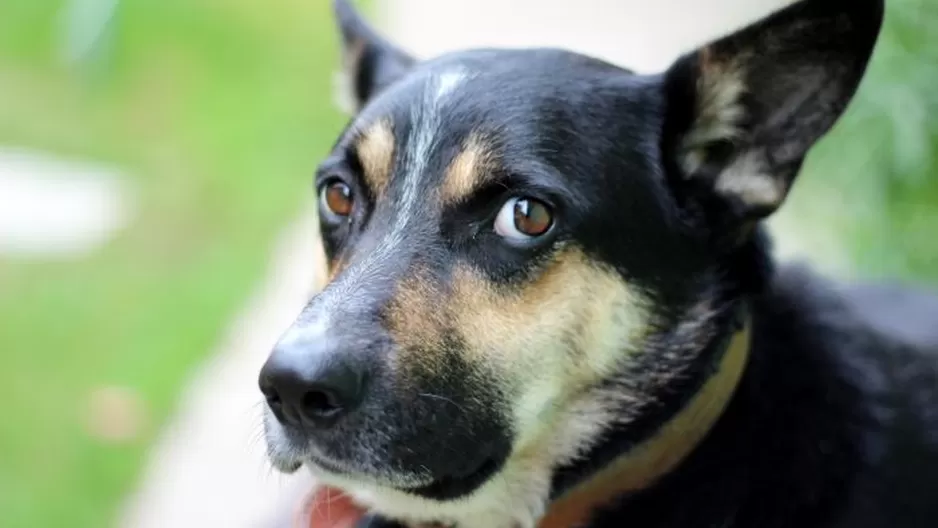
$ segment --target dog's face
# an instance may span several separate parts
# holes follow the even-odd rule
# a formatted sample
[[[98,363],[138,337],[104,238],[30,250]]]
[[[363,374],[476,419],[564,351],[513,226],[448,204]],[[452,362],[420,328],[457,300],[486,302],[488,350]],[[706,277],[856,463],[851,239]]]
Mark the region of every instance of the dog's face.
[[[780,205],[808,149],[829,129],[849,101],[865,69],[879,25],[879,2],[807,2],[682,58],[665,75],[641,76],[581,55],[555,50],[475,50],[418,62],[380,38],[342,1],[337,3],[355,114],[316,175],[322,236],[330,265],[330,279],[282,338],[261,374],[261,386],[271,404],[266,423],[271,460],[284,471],[306,463],[319,477],[354,494],[378,510],[401,518],[455,520],[474,526],[527,525],[539,516],[549,497],[555,470],[589,449],[608,430],[642,420],[694,364],[697,354],[722,330],[721,319],[737,285],[728,276],[727,259],[750,239],[753,227]]]

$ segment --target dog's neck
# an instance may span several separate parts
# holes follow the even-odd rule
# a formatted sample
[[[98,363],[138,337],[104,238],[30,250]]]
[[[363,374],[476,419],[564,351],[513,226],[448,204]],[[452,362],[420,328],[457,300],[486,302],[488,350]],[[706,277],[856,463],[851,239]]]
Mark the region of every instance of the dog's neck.
[[[555,498],[538,528],[575,528],[588,521],[593,513],[618,497],[646,489],[676,468],[700,444],[722,415],[741,380],[749,357],[751,324],[746,314],[737,330],[728,337],[714,358],[715,364],[694,395],[687,399],[677,412],[659,426],[651,436],[638,443],[625,454],[613,458],[603,468],[565,490]]]

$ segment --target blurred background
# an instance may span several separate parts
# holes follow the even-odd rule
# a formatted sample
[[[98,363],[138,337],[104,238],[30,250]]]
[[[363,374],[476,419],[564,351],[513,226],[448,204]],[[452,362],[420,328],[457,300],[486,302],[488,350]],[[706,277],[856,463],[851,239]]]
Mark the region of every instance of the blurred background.
[[[333,105],[332,78],[339,61],[329,0],[0,0],[0,526],[5,528],[198,527],[286,527],[306,480],[274,474],[264,463],[254,377],[270,346],[308,296],[319,266],[313,215],[311,174],[345,120]],[[772,221],[781,258],[808,258],[832,275],[938,281],[938,0],[889,0],[886,25],[868,76],[848,114],[812,154],[785,210]],[[568,46],[645,72],[662,68],[680,52],[778,8],[785,0],[376,0],[358,3],[374,22],[420,56],[469,45]]]

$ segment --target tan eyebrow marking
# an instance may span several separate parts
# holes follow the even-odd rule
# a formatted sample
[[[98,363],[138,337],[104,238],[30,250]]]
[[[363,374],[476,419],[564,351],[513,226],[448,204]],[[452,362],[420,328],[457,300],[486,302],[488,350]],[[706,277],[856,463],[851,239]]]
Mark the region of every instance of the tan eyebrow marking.
[[[480,134],[472,133],[465,142],[462,151],[456,155],[446,170],[441,192],[441,197],[444,204],[457,203],[468,196],[491,178],[491,172],[494,166],[493,148]]]
[[[355,150],[362,165],[364,181],[376,196],[383,194],[390,180],[394,154],[396,146],[391,124],[388,119],[381,119],[368,127],[355,141]]]

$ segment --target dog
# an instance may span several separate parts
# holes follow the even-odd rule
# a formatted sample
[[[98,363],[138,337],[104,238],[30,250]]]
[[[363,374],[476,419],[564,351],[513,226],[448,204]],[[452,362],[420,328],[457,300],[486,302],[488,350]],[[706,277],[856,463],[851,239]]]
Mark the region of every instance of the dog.
[[[315,175],[321,233],[329,278],[277,343],[258,376],[265,403],[265,431],[271,465],[286,473],[306,466],[324,486],[336,487],[368,511],[360,527],[532,528],[536,526],[676,528],[938,527],[938,298],[905,284],[833,282],[803,265],[775,263],[764,223],[783,203],[809,151],[838,121],[860,86],[881,30],[883,0],[802,0],[680,57],[660,74],[637,74],[599,59],[559,49],[472,49],[419,60],[380,35],[346,0],[335,1],[351,118]]]

